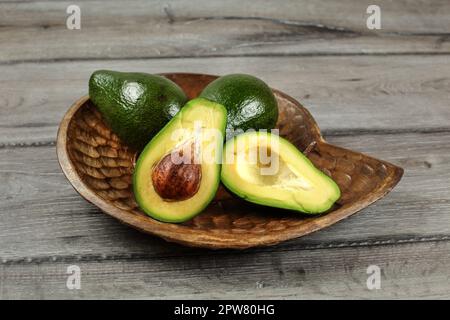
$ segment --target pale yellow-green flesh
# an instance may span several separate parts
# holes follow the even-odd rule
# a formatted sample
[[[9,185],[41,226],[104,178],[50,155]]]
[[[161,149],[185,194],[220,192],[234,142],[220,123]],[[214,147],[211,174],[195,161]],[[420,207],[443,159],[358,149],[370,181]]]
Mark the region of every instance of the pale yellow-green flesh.
[[[216,192],[220,178],[220,160],[222,156],[223,133],[225,128],[226,118],[226,112],[221,105],[214,104],[203,99],[197,99],[187,104],[163,129],[146,147],[139,157],[134,176],[134,187],[136,198],[141,208],[150,215],[160,220],[176,222],[186,220],[200,211],[208,204]],[[151,177],[154,166],[166,155],[183,145],[190,145],[195,139],[197,143],[198,159],[201,165],[201,184],[195,195],[188,199],[180,201],[168,201],[160,197],[155,191]],[[214,133],[219,132],[220,136]]]
[[[267,133],[245,133],[226,143],[224,151],[224,163],[222,167],[222,180],[227,187],[242,197],[252,202],[277,207],[296,210],[308,213],[318,213],[328,210],[340,196],[339,188],[331,179],[320,171],[298,150],[286,140]],[[266,148],[270,150],[269,157],[250,156],[259,154],[262,147],[262,154],[266,154]],[[268,171],[271,166],[274,170]],[[262,170],[266,170],[264,175]]]

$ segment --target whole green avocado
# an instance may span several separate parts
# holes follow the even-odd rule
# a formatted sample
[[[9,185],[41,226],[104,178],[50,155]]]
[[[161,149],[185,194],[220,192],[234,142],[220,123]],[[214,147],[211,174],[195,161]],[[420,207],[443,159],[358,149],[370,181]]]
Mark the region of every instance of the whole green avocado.
[[[205,87],[199,96],[226,106],[227,112],[227,138],[235,134],[229,130],[241,130],[245,131],[249,129],[270,129],[274,128],[278,118],[278,108],[276,99],[270,87],[263,81],[253,76],[245,74],[230,74],[218,78]]]
[[[187,97],[181,88],[170,80],[162,76],[143,73],[129,73],[106,70],[97,70],[91,76],[89,82],[89,91],[90,99],[99,110],[107,123],[123,142],[139,152],[151,139],[182,107],[187,101]]]

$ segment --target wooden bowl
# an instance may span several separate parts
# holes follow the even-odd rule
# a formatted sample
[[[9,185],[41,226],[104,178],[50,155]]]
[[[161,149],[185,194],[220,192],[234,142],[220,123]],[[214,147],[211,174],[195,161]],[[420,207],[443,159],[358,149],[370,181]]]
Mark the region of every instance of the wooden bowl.
[[[205,211],[186,223],[180,224],[163,223],[151,218],[138,209],[132,190],[132,175],[136,155],[125,146],[103,121],[101,116],[87,96],[77,100],[65,115],[60,125],[57,140],[57,151],[59,162],[64,173],[75,189],[87,200],[118,220],[143,232],[159,236],[166,240],[190,246],[210,248],[245,248],[272,245],[290,239],[302,236],[329,226],[353,214],[384,196],[399,182],[403,173],[401,168],[384,161],[326,143],[316,123],[308,111],[296,100],[277,90],[273,90],[279,105],[279,120],[277,126],[280,130],[280,135],[288,139],[301,150],[308,149],[308,156],[315,165],[337,182],[342,192],[340,200],[328,213],[317,216],[309,216],[284,210],[253,205],[232,196],[221,186],[214,200]],[[207,84],[218,77],[201,74],[171,73],[164,75],[181,86],[190,99],[196,97]]]

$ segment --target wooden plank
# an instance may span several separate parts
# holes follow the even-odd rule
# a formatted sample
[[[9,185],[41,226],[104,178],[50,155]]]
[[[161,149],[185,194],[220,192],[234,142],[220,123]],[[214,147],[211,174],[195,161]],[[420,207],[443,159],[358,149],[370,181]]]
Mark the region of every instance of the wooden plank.
[[[1,215],[0,232],[0,260],[13,261],[25,261],[29,259],[42,262],[58,259],[102,259],[106,257],[158,257],[177,254],[192,255],[203,251],[166,243],[162,240],[134,231],[102,213],[82,199],[71,187],[59,169],[53,145],[39,147],[11,148],[0,149],[0,208]],[[405,176],[391,194],[368,208],[346,220],[320,232],[282,244],[276,247],[262,250],[292,250],[343,247],[356,247],[374,244],[400,243],[450,239],[450,158],[449,145],[450,133],[435,134],[407,134],[348,136],[330,137],[331,142],[397,163],[405,168]]]
[[[7,299],[115,298],[192,299],[215,299],[219,298],[262,299],[282,298],[286,299],[387,298],[450,298],[448,282],[450,275],[450,241],[353,248],[342,248],[262,252],[251,250],[238,252],[206,251],[190,257],[176,255],[162,258],[97,260],[82,261],[76,260],[36,263],[32,261],[0,264],[0,299]],[[81,270],[81,290],[68,290],[66,286],[67,276],[67,268],[71,265],[78,265]],[[371,265],[377,265],[381,271],[381,288],[373,290],[367,288],[367,268]]]
[[[238,72],[249,73],[260,77],[272,86],[282,90],[302,102],[312,113],[323,131],[334,134],[396,131],[436,131],[449,130],[450,108],[448,107],[450,78],[450,59],[446,56],[408,56],[311,57],[264,57],[161,59],[67,62],[55,63],[4,65],[0,66],[0,145],[10,144],[51,142],[55,140],[57,127],[65,112],[73,102],[88,91],[87,84],[90,75],[94,70],[103,68],[123,71],[162,72],[201,72],[215,74],[224,74]]]
[[[109,1],[107,5],[101,1],[83,1],[78,3],[82,14],[81,30],[67,30],[66,25],[66,9],[72,2],[48,1],[0,3],[0,41],[2,45],[0,59],[3,63],[26,60],[84,59],[205,56],[230,55],[364,54],[407,53],[450,53],[448,14],[450,6],[447,0],[429,2],[404,0],[394,2],[387,0],[377,2],[382,11],[382,30],[368,30],[366,24],[366,9],[372,2],[368,1],[350,0],[318,3],[313,6],[307,1],[285,0],[281,6],[277,0],[252,1],[242,5],[240,0],[225,1],[172,1],[168,2],[136,0],[127,2]]]
[[[419,0],[379,1],[382,12],[382,31],[368,31],[365,25],[365,10],[371,1],[345,0],[333,3],[318,3],[313,6],[303,0],[280,3],[273,0],[253,1],[242,5],[241,1],[161,2],[131,1],[125,5],[117,1],[88,1],[78,1],[82,10],[82,31],[70,31],[65,28],[65,10],[69,2],[44,1],[0,2],[0,230],[0,299],[21,298],[250,298],[450,298],[449,280],[450,246],[450,152],[448,143],[450,137],[449,78],[450,27],[448,23],[449,1],[439,0],[428,3]],[[101,68],[154,72],[183,71],[215,73],[245,72],[254,74],[305,103],[315,116],[331,142],[368,153],[403,166],[406,170],[404,178],[392,194],[356,215],[326,230],[273,247],[242,251],[208,251],[183,247],[134,231],[103,214],[76,194],[59,170],[54,148],[54,140],[59,120],[72,102],[87,91],[87,79],[92,71]],[[66,290],[66,267],[74,263],[82,268],[82,290]],[[369,291],[366,286],[366,267],[374,263],[382,268],[382,289]]]

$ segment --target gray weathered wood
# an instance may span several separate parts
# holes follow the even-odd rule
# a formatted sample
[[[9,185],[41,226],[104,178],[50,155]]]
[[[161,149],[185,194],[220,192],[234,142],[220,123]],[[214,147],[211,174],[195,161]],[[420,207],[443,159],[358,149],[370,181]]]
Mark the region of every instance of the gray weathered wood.
[[[65,112],[73,102],[88,91],[87,84],[90,75],[94,70],[102,68],[127,71],[166,72],[202,72],[216,74],[243,72],[258,75],[271,85],[295,97],[309,109],[324,131],[330,133],[386,131],[436,131],[449,130],[450,109],[448,103],[450,96],[448,89],[450,85],[450,60],[448,56],[411,56],[306,57],[258,57],[168,59],[158,59],[45,63],[40,64],[30,63],[14,65],[0,66],[0,144],[54,142],[58,124]]]
[[[128,2],[125,7],[121,1],[83,1],[79,3],[82,15],[82,30],[66,30],[66,7],[73,2],[48,1],[0,3],[0,63],[25,60],[49,60],[60,59],[170,57],[233,55],[357,54],[416,53],[450,52],[448,14],[450,6],[446,0],[428,2],[420,1],[377,1],[382,11],[382,30],[367,30],[366,23],[368,2],[353,0],[323,2],[313,5],[308,1],[248,1],[244,6],[240,0],[224,1],[174,1],[166,2],[137,0]]]
[[[56,257],[79,257],[92,256],[100,258],[104,255],[122,256],[192,254],[198,251],[169,244],[150,236],[138,233],[103,214],[82,199],[71,187],[59,169],[53,145],[40,147],[10,148],[0,149],[0,209],[2,222],[0,226],[0,258],[15,261],[29,258],[46,261]],[[330,142],[390,160],[404,167],[406,171],[403,179],[393,192],[380,201],[352,217],[324,231],[280,245],[279,248],[308,249],[327,247],[360,246],[371,244],[396,243],[450,239],[450,218],[448,209],[450,201],[450,170],[449,133],[436,134],[370,135],[329,137]]]
[[[304,250],[277,250],[230,252],[219,251],[215,252],[208,251],[194,256],[177,255],[139,259],[82,260],[72,259],[63,261],[57,260],[41,263],[26,261],[18,263],[0,263],[0,296],[5,299],[18,298],[142,298],[165,299],[169,298],[196,299],[226,298],[230,299],[271,298],[300,298],[304,299],[325,298],[450,298],[450,290],[448,283],[450,276],[450,241],[395,245]],[[67,267],[75,264],[81,268],[81,290],[68,290],[66,286],[67,276]],[[369,265],[378,265],[382,272],[380,290],[368,290],[366,283],[368,276],[366,272]]]
[[[71,2],[33,0],[16,2],[0,1],[0,299],[23,298],[314,298],[450,298],[450,107],[450,25],[448,21],[450,2],[446,0],[423,1],[419,0],[377,1],[382,11],[382,30],[366,29],[366,8],[371,2],[352,0],[317,2],[298,0],[223,1],[128,1],[76,1],[82,12],[82,30],[66,30],[66,8]],[[87,92],[87,81],[90,74],[99,68],[149,72],[200,72],[218,74],[241,72],[254,74],[303,102],[313,114],[330,142],[391,161],[405,168],[404,178],[391,194],[363,211],[325,230],[272,247],[241,251],[209,251],[183,247],[140,233],[120,224],[83,200],[71,187],[58,167],[54,144],[58,123],[72,102]],[[66,289],[67,265],[80,265],[82,272],[82,290]],[[382,269],[381,290],[368,291],[366,268],[373,263]]]

